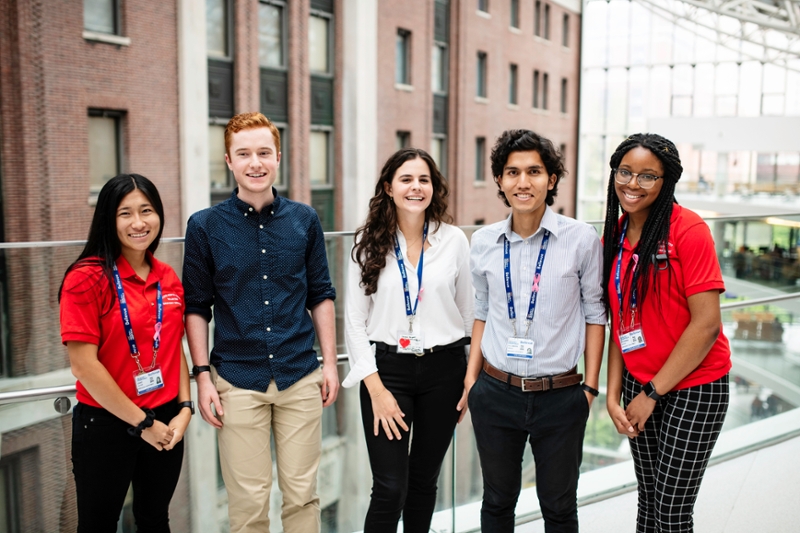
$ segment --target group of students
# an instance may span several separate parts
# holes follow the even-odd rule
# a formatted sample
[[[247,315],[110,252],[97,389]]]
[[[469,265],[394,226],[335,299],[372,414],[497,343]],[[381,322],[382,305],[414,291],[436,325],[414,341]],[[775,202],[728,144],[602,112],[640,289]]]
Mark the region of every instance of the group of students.
[[[551,210],[564,169],[562,156],[551,141],[529,130],[509,130],[498,138],[490,156],[498,197],[512,211],[506,220],[476,230],[470,243],[448,214],[448,186],[429,153],[415,148],[400,149],[385,163],[351,253],[345,302],[345,337],[351,368],[342,386],[360,385],[360,403],[373,483],[364,532],[395,532],[402,516],[405,533],[428,532],[435,506],[438,475],[454,429],[469,407],[483,474],[482,532],[511,532],[521,484],[521,465],[527,441],[535,459],[537,492],[547,532],[578,532],[576,495],[586,421],[598,388],[608,315],[610,319],[607,408],[618,432],[629,437],[639,488],[638,532],[691,532],[693,504],[728,406],[729,345],[721,330],[719,295],[724,285],[709,229],[696,214],[676,204],[673,190],[683,171],[675,144],[655,134],[635,134],[623,141],[612,156],[602,242],[592,227]],[[238,186],[228,200],[192,215],[187,226],[182,280],[154,255],[163,229],[164,211],[156,186],[142,176],[127,173],[111,179],[100,192],[86,247],[67,271],[60,291],[61,331],[79,387],[73,417],[72,454],[80,532],[113,532],[129,486],[134,486],[133,512],[139,532],[169,532],[169,504],[180,474],[184,434],[194,410],[181,338],[187,335],[202,418],[216,429],[232,532],[268,532],[273,438],[285,531],[305,533],[321,529],[316,477],[321,451],[321,413],[338,395],[334,306],[322,228],[313,208],[278,196],[273,186],[281,156],[278,129],[259,112],[233,116],[225,131],[226,160]],[[207,348],[212,308],[215,321],[213,350]],[[318,339],[323,361],[321,369],[313,345]]]

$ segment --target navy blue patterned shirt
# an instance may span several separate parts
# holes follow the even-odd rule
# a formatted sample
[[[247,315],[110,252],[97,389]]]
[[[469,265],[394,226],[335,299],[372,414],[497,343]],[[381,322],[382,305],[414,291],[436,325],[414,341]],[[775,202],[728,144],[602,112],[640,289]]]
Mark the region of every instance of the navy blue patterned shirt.
[[[309,310],[326,299],[335,299],[335,290],[330,282],[323,232],[317,213],[310,206],[279,197],[273,188],[276,200],[259,212],[238,198],[236,188],[230,198],[217,205],[195,213],[189,219],[186,232],[183,282],[185,290],[186,314],[198,314],[211,321],[213,306],[216,320],[214,343],[210,361],[222,377],[236,387],[264,392],[273,378],[279,390],[284,390],[320,366],[314,349],[315,333]]]

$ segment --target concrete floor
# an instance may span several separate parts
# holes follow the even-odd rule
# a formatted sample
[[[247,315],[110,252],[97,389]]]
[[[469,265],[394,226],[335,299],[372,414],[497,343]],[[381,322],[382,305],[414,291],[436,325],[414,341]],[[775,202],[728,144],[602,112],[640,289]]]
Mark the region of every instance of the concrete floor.
[[[791,439],[712,466],[707,470],[695,509],[695,531],[699,533],[795,533],[800,531],[800,437]],[[625,494],[578,508],[581,533],[634,533],[636,516],[636,491]],[[516,533],[541,533],[545,531],[542,519],[516,527]]]

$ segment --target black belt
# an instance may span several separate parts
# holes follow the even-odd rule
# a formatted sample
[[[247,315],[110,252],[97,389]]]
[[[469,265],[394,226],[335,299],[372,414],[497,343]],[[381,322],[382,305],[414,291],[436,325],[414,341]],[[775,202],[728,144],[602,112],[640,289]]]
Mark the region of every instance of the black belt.
[[[446,345],[439,345],[429,348],[423,349],[423,353],[412,355],[421,356],[437,352],[465,346],[471,344],[471,337],[466,337]],[[376,346],[376,351],[383,351],[391,353],[397,353],[397,345],[391,345],[378,341],[374,342],[370,342]]]

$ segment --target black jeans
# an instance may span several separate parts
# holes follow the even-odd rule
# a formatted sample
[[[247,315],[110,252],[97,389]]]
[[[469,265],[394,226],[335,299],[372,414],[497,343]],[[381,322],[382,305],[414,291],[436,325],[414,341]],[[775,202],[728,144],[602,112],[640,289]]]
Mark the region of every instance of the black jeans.
[[[73,471],[75,479],[78,511],[78,533],[115,533],[117,524],[129,486],[134,485],[133,512],[138,533],[166,533],[170,532],[168,508],[180,474],[184,448],[183,440],[171,451],[159,451],[139,437],[132,437],[127,432],[129,425],[104,409],[78,403],[73,410],[72,453]],[[154,409],[156,419],[167,424],[179,411],[178,402],[174,400]]]
[[[459,415],[456,406],[462,395],[466,364],[465,350],[463,346],[418,357],[412,354],[399,354],[378,350],[376,356],[378,371],[384,386],[392,393],[405,416],[404,421],[412,430],[413,436],[402,431],[402,440],[389,440],[381,426],[378,437],[374,437],[372,404],[366,386],[362,383],[360,392],[362,417],[373,478],[371,499],[363,533],[384,533],[396,530],[402,512],[405,533],[428,533],[436,499],[438,475]]]
[[[547,533],[578,533],[577,499],[576,495],[585,426],[589,413],[589,406],[582,388],[578,385],[541,392],[523,392],[482,372],[469,394],[468,402],[483,474],[484,490],[481,518],[482,533],[510,533],[514,531],[515,509],[521,487],[521,467],[526,441],[530,443],[536,466],[536,489]]]

